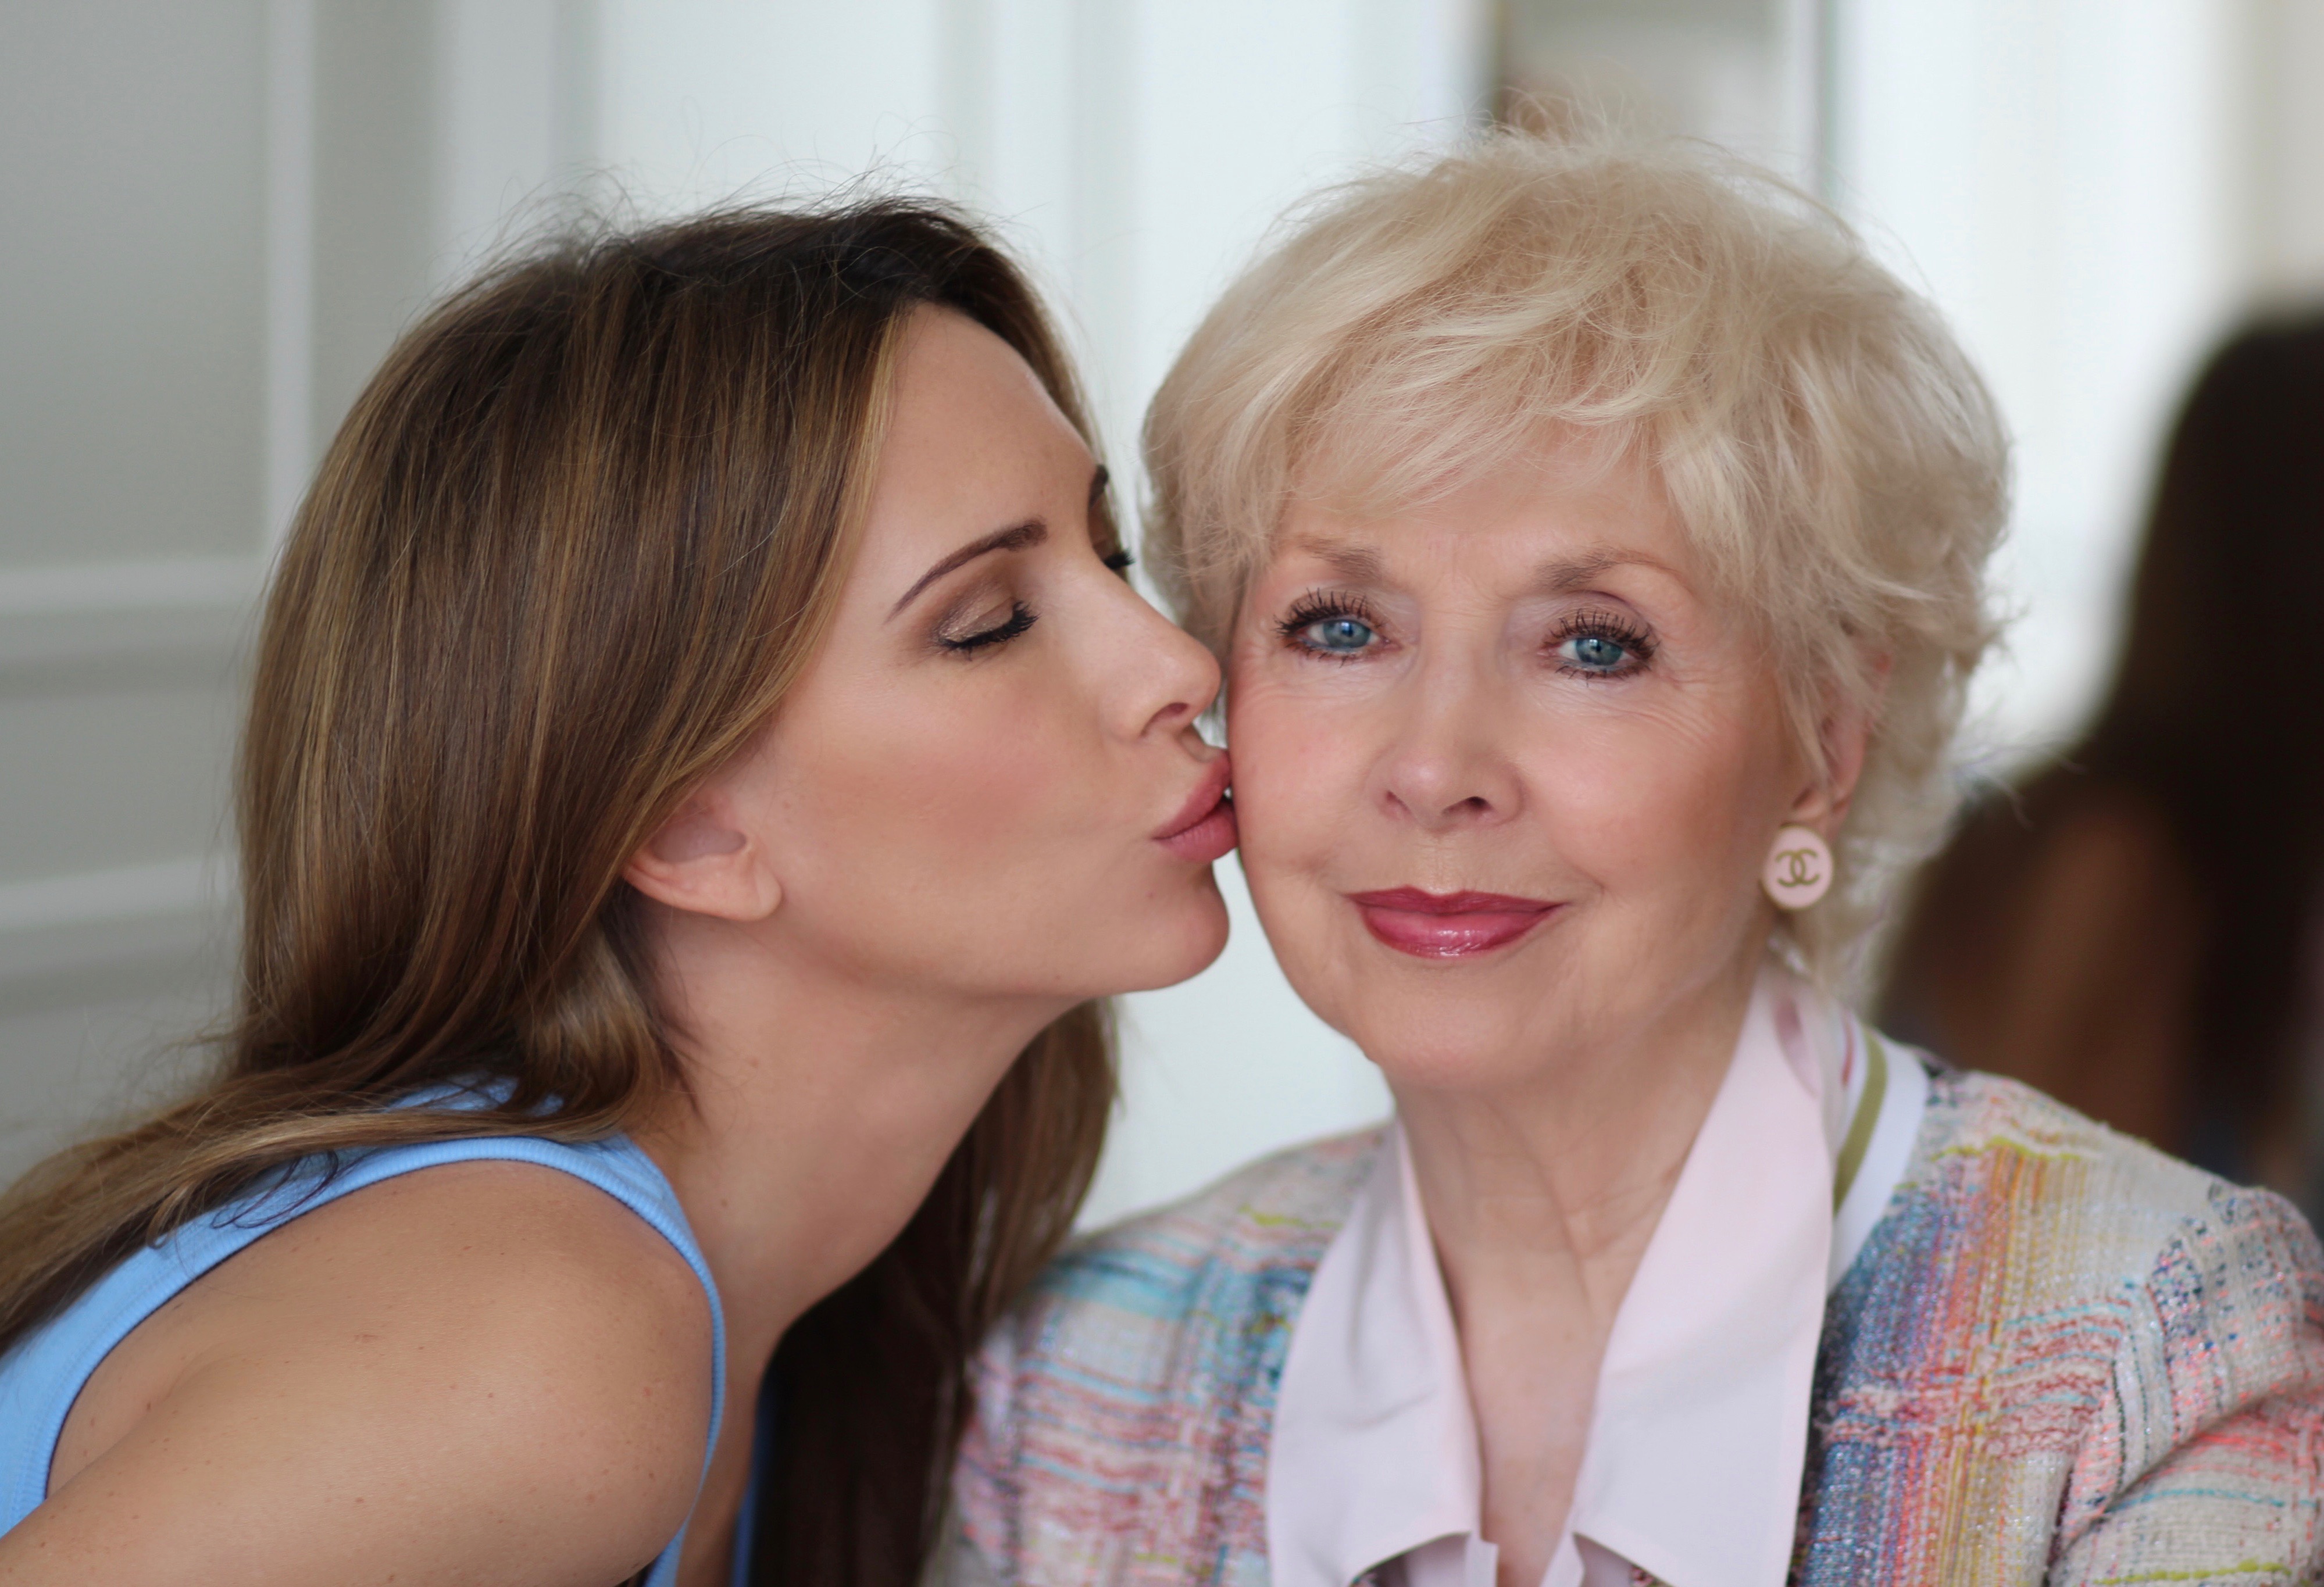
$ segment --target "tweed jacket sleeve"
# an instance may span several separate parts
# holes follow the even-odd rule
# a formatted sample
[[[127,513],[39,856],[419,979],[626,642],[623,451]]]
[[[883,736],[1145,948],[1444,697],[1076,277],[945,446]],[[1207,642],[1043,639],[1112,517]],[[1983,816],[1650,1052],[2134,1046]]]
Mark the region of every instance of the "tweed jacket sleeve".
[[[2209,1207],[2168,1242],[2144,1284],[2126,1298],[2138,1323],[2126,1331],[2066,1490],[2051,1580],[2060,1587],[2093,1587],[2128,1580],[2313,1582],[2324,1574],[2324,1272],[2315,1237],[2290,1205],[2267,1192],[2219,1189]]]
[[[1805,1587],[1934,1587],[1966,1582],[2086,1587],[2144,1582],[2283,1583],[2316,1581],[2324,1564],[2324,1253],[2299,1214],[2274,1195],[2230,1186],[2006,1079],[1944,1071],[1932,1081],[1928,1114],[1905,1182],[1826,1310],[1795,1579]]]

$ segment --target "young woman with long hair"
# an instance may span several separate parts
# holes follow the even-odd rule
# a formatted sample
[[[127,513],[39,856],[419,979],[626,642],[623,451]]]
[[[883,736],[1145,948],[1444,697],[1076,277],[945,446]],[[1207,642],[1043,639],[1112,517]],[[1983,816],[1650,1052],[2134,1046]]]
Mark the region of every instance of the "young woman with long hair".
[[[1129,589],[1073,377],[1024,279],[964,221],[936,206],[887,199],[796,214],[743,210],[556,246],[499,270],[438,307],[402,339],[336,438],[284,552],[266,608],[239,778],[243,943],[237,1005],[215,1075],[175,1107],[37,1169],[0,1206],[0,1582],[910,1582],[936,1529],[972,1345],[1064,1235],[1093,1168],[1113,1087],[1102,996],[1183,979],[1216,955],[1227,924],[1208,866],[1233,841],[1224,761],[1194,730],[1218,686],[1214,663]]]
[[[2011,786],[1988,788],[1924,873],[1892,957],[1886,996],[1888,1021],[1974,1066],[2008,1075],[2235,1182],[2267,1185],[2324,1221],[2324,660],[2312,637],[2324,596],[2324,318],[2314,314],[2246,325],[2209,358],[2185,400],[2161,463],[2111,688],[2080,740]],[[2232,636],[2234,686],[2190,659],[2198,636]]]

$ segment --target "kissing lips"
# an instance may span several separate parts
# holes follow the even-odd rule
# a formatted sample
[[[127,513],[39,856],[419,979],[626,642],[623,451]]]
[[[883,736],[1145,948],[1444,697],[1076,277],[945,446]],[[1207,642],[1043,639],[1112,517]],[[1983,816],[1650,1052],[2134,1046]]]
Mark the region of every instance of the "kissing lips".
[[[1182,860],[1206,865],[1226,855],[1235,845],[1238,835],[1234,810],[1229,793],[1231,769],[1227,755],[1222,753],[1215,759],[1179,814],[1156,835],[1156,840]]]
[[[1468,891],[1436,895],[1409,887],[1348,895],[1375,938],[1392,949],[1422,958],[1457,959],[1489,953],[1520,939],[1558,907],[1552,902],[1499,894]]]

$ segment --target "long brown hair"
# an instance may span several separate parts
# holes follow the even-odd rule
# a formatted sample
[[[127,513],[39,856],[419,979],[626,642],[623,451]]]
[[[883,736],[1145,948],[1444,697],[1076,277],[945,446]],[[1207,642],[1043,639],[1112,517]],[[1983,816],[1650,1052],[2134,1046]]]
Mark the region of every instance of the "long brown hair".
[[[244,930],[237,1007],[211,1079],[147,1122],[52,1158],[0,1204],[0,1351],[61,1307],[131,1250],[233,1199],[280,1165],[324,1154],[458,1136],[605,1137],[687,1082],[649,992],[637,901],[620,872],[701,777],[728,760],[777,706],[827,626],[880,444],[902,327],[917,304],[957,310],[1007,340],[1087,436],[1073,374],[1025,279],[961,217],[928,202],[881,198],[798,213],[733,209],[640,232],[563,241],[498,269],[436,308],[400,341],[334,439],[285,549],[264,614],[237,789]],[[1104,1010],[1089,1004],[1045,1030],[1011,1068],[908,1228],[870,1268],[795,1324],[776,1357],[779,1454],[762,1487],[756,1580],[908,1583],[931,1538],[945,1468],[967,1411],[964,1360],[984,1328],[1063,1238],[1093,1170],[1113,1086]],[[505,1082],[506,1102],[477,1112],[387,1108],[423,1086],[481,1077]]]
[[[2324,660],[2316,638],[2324,589],[2324,318],[2249,326],[2216,353],[2195,383],[2171,435],[2134,584],[2126,639],[2115,682],[2092,729],[2060,775],[2135,789],[2159,810],[2201,898],[2204,936],[2194,994],[2198,1151],[2242,1178],[2253,1166],[2232,1142],[2251,1138],[2271,1111],[2300,1108],[2298,1038],[2317,991],[2311,981],[2324,907]]]
[[[2232,1178],[2249,1179],[2272,1167],[2310,1177],[2301,1192],[2312,1215],[2324,1206],[2310,1130],[2293,1125],[2306,1164],[2271,1165],[2262,1145],[2303,1112],[2301,1046],[2324,992],[2317,979],[2324,922],[2324,654],[2314,639],[2324,599],[2324,316],[2253,324],[2232,337],[2208,362],[2178,414],[2163,462],[2135,574],[2116,672],[2093,724],[2082,740],[2017,787],[1988,793],[1929,872],[1899,941],[1883,1019],[1960,1060],[1990,1065],[2019,1055],[1979,1051],[1978,1039],[2021,1005],[2015,944],[2037,927],[2030,884],[2076,817],[2095,810],[2135,811],[2163,852],[2155,860],[2172,880],[2157,933],[2185,939],[2187,985],[2168,1032],[2171,1089],[2156,1102],[2124,1084],[2111,1052],[2071,1101]],[[2109,955],[2090,971],[2100,997],[2152,969]]]

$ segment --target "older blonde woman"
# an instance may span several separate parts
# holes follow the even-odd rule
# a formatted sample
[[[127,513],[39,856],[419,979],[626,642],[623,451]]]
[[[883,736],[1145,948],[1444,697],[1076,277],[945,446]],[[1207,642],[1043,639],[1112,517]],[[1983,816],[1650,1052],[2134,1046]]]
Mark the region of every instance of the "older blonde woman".
[[[1028,1582],[1407,1583],[1407,1587],[2310,1581],[2324,1564],[2324,1268],[2313,1235],[2279,1198],[2220,1183],[2007,1082],[1960,1073],[1878,1037],[1835,999],[1890,875],[1944,817],[1946,751],[1988,631],[1982,571],[2003,516],[2005,442],[1986,393],[1935,318],[1827,218],[1776,185],[1693,155],[1506,139],[1333,195],[1226,295],[1184,354],[1148,423],[1157,549],[1191,626],[1224,658],[1245,871],[1268,937],[1300,995],[1382,1067],[1397,1103],[1390,1128],[1291,1151],[1069,1253],[991,1344],[959,1481],[960,1573]]]

